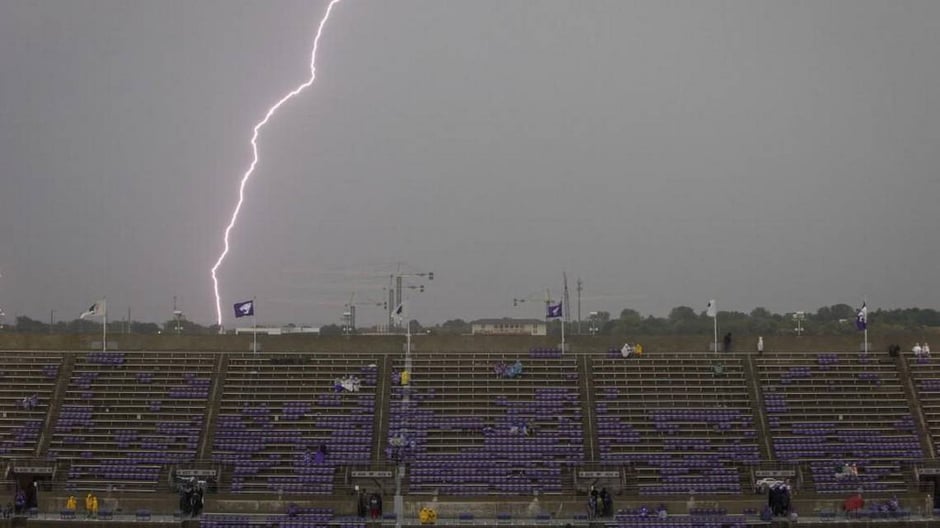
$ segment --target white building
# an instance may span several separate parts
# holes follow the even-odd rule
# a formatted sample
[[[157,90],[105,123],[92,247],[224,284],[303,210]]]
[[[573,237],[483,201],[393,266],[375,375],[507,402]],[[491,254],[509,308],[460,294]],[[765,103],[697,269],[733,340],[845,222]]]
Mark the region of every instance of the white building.
[[[545,321],[535,319],[524,319],[502,318],[500,319],[480,319],[471,322],[471,333],[474,335],[524,335],[543,336],[547,334]]]
[[[235,335],[246,334],[251,334],[255,333],[263,335],[305,334],[319,334],[319,327],[301,326],[271,327],[259,327],[254,328],[250,327],[240,327],[235,329]]]

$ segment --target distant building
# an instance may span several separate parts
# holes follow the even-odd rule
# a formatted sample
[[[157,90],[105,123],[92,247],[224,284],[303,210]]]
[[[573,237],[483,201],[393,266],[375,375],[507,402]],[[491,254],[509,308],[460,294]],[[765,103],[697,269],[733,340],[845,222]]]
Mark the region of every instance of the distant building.
[[[240,327],[235,329],[235,333],[236,335],[257,333],[263,335],[273,335],[296,334],[302,333],[305,334],[319,334],[319,328],[315,327],[303,326],[269,327],[259,327],[254,328],[250,327]]]
[[[535,319],[524,319],[502,318],[500,319],[480,319],[471,322],[471,334],[476,335],[526,335],[543,336],[547,334],[545,321]]]

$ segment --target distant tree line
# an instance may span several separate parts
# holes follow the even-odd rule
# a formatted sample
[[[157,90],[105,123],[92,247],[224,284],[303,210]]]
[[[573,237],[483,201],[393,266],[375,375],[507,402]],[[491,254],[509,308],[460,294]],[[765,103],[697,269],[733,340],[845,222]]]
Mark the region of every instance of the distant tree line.
[[[846,304],[837,304],[820,308],[814,312],[805,312],[800,317],[793,313],[779,314],[762,307],[755,308],[748,313],[733,311],[719,311],[718,316],[720,331],[748,335],[795,335],[798,323],[804,335],[837,335],[857,332],[855,325],[856,309]],[[567,335],[588,334],[619,336],[644,335],[712,335],[714,321],[703,311],[697,312],[689,306],[676,306],[666,317],[646,316],[633,309],[623,309],[615,319],[609,312],[601,311],[581,322],[570,322],[566,327]],[[869,330],[882,333],[919,331],[929,327],[940,328],[940,311],[932,309],[906,308],[887,310],[871,310],[868,314]],[[112,334],[168,334],[207,335],[218,334],[218,325],[204,326],[185,319],[171,319],[161,325],[152,322],[130,321],[108,321],[108,332]],[[12,332],[42,334],[92,334],[102,332],[101,322],[81,319],[56,322],[51,328],[49,323],[18,315],[14,325],[5,325],[0,332]],[[471,333],[471,323],[462,319],[452,319],[438,325],[424,326],[414,319],[409,322],[412,334],[461,335]],[[320,327],[321,336],[342,335],[344,330],[340,325],[330,324]],[[561,322],[550,321],[548,328],[549,335],[561,334]],[[375,329],[358,329],[358,333],[368,332]]]
[[[799,324],[803,335],[827,335],[850,334],[856,332],[856,309],[846,304],[837,304],[820,308],[814,312],[777,314],[763,307],[757,307],[748,313],[733,311],[718,311],[718,322],[721,331],[747,335],[794,335]],[[643,335],[711,335],[713,331],[713,320],[704,311],[698,312],[687,306],[679,306],[672,309],[666,317],[646,316],[633,309],[624,309],[616,319],[607,311],[596,312],[595,316],[580,322],[580,334],[589,334],[620,336]],[[940,311],[932,309],[907,308],[887,310],[872,310],[868,312],[869,330],[882,333],[915,331],[930,327],[940,328]],[[470,334],[470,323],[461,319],[455,319],[429,329],[432,334]],[[550,321],[548,328],[549,335],[560,335],[561,321]],[[566,325],[566,334],[572,335],[579,333],[579,323],[571,322]]]
[[[218,334],[218,325],[204,326],[185,319],[176,320],[172,318],[161,325],[152,322],[130,321],[122,320],[108,321],[108,334],[173,334],[177,333],[177,323],[179,326],[179,333],[188,335],[211,334]],[[14,325],[6,326],[1,331],[10,332],[40,334],[94,334],[102,332],[102,322],[86,319],[76,319],[69,321],[58,321],[52,324],[24,316],[17,316]]]

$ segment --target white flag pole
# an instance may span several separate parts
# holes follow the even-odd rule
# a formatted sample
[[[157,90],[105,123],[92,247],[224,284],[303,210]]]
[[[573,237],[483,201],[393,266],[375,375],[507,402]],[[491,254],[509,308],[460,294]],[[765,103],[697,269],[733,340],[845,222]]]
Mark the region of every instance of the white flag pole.
[[[867,357],[869,351],[868,334],[868,326],[867,303],[867,299],[864,299],[863,301],[864,313],[863,311],[864,317],[864,353]]]
[[[406,353],[410,355],[411,351],[411,336],[410,321],[405,321],[406,329]],[[405,311],[405,306],[402,300],[401,309],[402,312],[400,316],[400,320],[399,325],[404,320],[406,316]]]
[[[252,297],[252,302],[251,306],[252,310],[252,317],[253,339],[253,353],[257,355],[257,340],[256,313],[256,297]]]
[[[713,327],[714,351],[717,355],[718,351],[717,344],[718,344],[717,331],[717,310],[715,310],[715,314],[713,318]]]
[[[107,300],[106,296],[103,300],[104,305],[103,322],[103,339],[102,344],[103,348],[103,352],[107,352]]]

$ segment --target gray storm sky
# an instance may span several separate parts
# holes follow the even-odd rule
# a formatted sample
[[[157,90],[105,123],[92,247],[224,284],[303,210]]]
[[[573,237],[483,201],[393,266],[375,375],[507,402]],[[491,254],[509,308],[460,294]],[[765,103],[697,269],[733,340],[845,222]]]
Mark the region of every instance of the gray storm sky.
[[[316,84],[280,110],[260,137],[260,157],[220,278],[227,326],[232,302],[257,296],[259,321],[326,324],[337,321],[352,290],[361,301],[380,300],[391,271],[435,271],[435,281],[411,303],[411,315],[425,322],[498,316],[541,317],[536,301],[513,309],[512,298],[560,290],[562,270],[585,280],[583,311],[630,308],[659,315],[681,303],[700,309],[714,296],[722,309],[792,311],[841,302],[887,307],[937,307],[940,210],[940,1],[918,1],[630,1],[342,0],[322,36]],[[326,1],[146,0],[0,1],[0,307],[12,316],[73,318],[98,297],[108,296],[112,318],[169,319],[173,295],[191,319],[208,324],[216,318],[209,270],[222,248],[221,234],[235,203],[237,183],[250,160],[250,129],[271,103],[308,77],[309,49]],[[380,321],[381,309],[361,307],[362,323]]]

